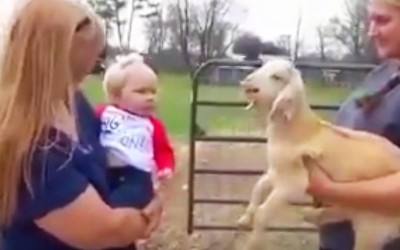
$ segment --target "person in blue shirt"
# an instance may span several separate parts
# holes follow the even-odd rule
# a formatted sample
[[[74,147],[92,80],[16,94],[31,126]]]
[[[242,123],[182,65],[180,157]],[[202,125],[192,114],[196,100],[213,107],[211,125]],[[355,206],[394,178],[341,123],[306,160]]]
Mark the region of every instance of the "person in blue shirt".
[[[368,75],[364,84],[341,105],[336,118],[336,124],[355,129],[363,130],[375,133],[385,137],[400,147],[400,66],[399,62],[400,56],[400,0],[373,0],[368,4],[369,34],[375,46],[378,56],[384,61]],[[349,183],[338,183],[331,180],[317,167],[313,165],[310,168],[310,180],[309,193],[323,200],[362,209],[389,214],[397,214],[400,210],[400,173],[373,180]],[[324,225],[320,231],[320,250],[352,250],[354,243],[354,234],[350,223],[346,222]],[[400,250],[400,238],[388,243],[383,250]]]
[[[162,211],[160,199],[156,197],[144,208],[140,210],[135,208],[136,199],[125,193],[126,200],[122,201],[117,188],[111,192],[107,178],[105,154],[98,140],[100,125],[87,101],[79,89],[79,84],[92,69],[104,46],[104,33],[96,16],[76,0],[30,0],[20,9],[7,38],[0,66],[0,135],[0,226],[2,230],[1,250],[62,250],[95,249],[135,249],[134,243],[138,240],[149,236],[158,226]],[[128,175],[121,187],[130,182]]]

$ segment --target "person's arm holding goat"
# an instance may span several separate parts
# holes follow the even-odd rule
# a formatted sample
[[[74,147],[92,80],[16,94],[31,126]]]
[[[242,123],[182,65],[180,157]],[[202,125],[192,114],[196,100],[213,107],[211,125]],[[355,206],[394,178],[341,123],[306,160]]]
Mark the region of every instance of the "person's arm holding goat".
[[[329,203],[344,205],[360,209],[364,209],[379,213],[383,213],[391,215],[397,214],[400,209],[400,173],[397,173],[374,179],[355,182],[340,183],[332,181],[326,173],[318,166],[316,162],[310,162],[308,166],[310,177],[310,184],[308,190],[309,193]]]

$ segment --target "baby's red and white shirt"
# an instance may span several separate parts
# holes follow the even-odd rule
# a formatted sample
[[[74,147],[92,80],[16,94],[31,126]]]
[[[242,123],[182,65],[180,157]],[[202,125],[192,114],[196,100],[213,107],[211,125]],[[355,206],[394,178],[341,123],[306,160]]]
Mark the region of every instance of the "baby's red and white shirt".
[[[169,178],[175,173],[175,158],[172,146],[168,137],[167,132],[161,120],[154,116],[141,116],[117,107],[111,104],[99,104],[95,106],[95,112],[97,116],[101,121],[100,143],[107,149],[108,154],[118,159],[121,163],[132,166],[144,171],[155,173],[159,179]]]

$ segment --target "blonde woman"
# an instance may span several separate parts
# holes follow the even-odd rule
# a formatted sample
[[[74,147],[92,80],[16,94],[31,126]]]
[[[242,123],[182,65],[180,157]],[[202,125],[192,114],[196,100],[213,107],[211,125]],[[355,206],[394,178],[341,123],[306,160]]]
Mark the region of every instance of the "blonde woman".
[[[30,0],[19,12],[5,43],[4,57],[0,65],[0,150],[0,224],[2,231],[1,250],[55,250],[123,248],[131,245],[133,250],[135,240],[147,237],[158,224],[162,208],[157,198],[141,211],[126,205],[122,209],[113,197],[118,193],[118,188],[110,194],[106,176],[105,155],[98,141],[98,130],[100,126],[86,100],[81,93],[76,94],[80,83],[93,67],[104,45],[103,32],[93,13],[74,1],[60,0]],[[126,201],[135,198],[126,196]]]
[[[373,132],[384,136],[396,144],[400,146],[400,37],[400,0],[371,0],[368,6],[369,28],[369,34],[375,46],[378,55],[384,62],[367,77],[365,84],[352,95],[348,100],[344,102],[338,113],[337,124],[349,127]],[[400,210],[400,175],[398,174],[379,179],[356,183],[337,183],[332,181],[317,167],[310,167],[310,173],[311,184],[309,188],[310,193],[324,200],[340,204],[344,204],[363,209],[368,209],[382,213],[398,214]],[[354,238],[350,222],[327,225],[321,229],[321,250],[352,250]],[[400,250],[400,240],[395,240],[384,247],[384,250]],[[370,222],[372,227],[374,222]]]

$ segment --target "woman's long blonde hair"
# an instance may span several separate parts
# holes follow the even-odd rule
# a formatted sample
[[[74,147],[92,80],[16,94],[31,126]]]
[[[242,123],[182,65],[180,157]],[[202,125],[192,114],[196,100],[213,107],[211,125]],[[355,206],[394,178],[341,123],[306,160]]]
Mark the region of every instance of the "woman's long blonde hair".
[[[4,53],[0,66],[0,199],[0,226],[4,226],[10,223],[17,207],[19,190],[23,184],[30,190],[31,161],[34,148],[48,126],[52,124],[56,118],[55,109],[64,106],[67,110],[71,110],[71,89],[74,85],[72,79],[72,74],[70,64],[70,55],[72,40],[78,24],[88,15],[81,7],[70,0],[29,0],[21,10],[15,20],[5,43]]]

